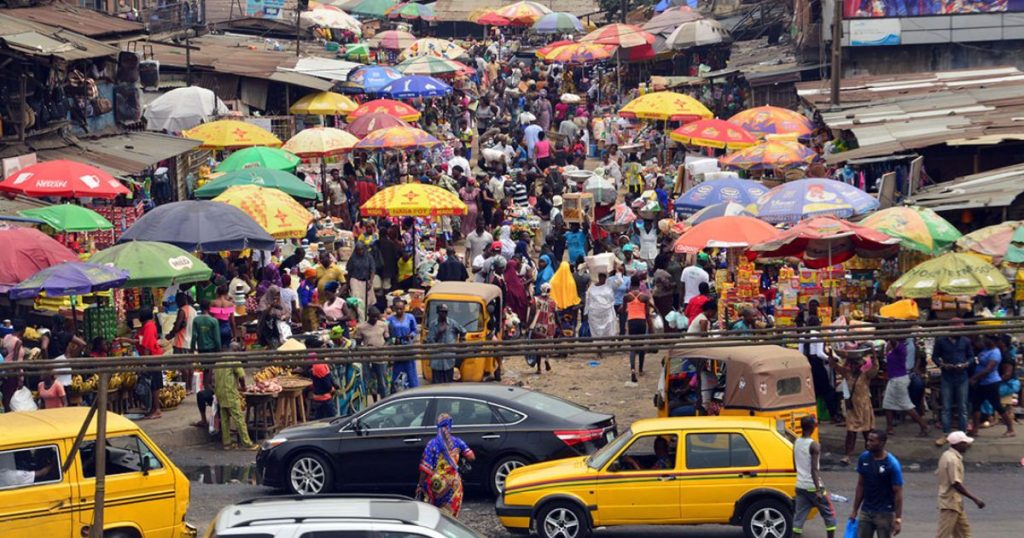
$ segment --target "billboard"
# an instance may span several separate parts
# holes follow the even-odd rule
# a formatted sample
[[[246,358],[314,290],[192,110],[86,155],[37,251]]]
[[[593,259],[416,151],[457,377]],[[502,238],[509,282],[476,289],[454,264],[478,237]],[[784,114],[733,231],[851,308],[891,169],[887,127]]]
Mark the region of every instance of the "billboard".
[[[842,0],[844,4],[844,18],[850,19],[859,18],[888,18],[987,13],[1024,12],[1024,0]]]

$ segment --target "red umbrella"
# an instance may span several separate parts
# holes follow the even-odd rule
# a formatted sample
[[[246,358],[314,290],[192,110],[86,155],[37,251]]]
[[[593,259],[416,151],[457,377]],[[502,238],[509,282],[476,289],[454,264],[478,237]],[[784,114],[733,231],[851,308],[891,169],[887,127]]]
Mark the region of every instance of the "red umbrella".
[[[405,127],[409,125],[406,122],[387,113],[383,112],[373,112],[354,119],[345,130],[361,139],[373,131],[380,129],[392,127]]]
[[[822,216],[805,220],[774,238],[751,246],[747,253],[748,259],[790,257],[799,257],[808,268],[817,269],[841,263],[856,255],[864,257],[884,257],[895,253],[899,247],[899,240],[879,231],[867,227],[859,226],[832,216]]]
[[[4,256],[0,256],[0,292],[4,292],[41,270],[62,262],[73,261],[79,261],[76,255],[69,249],[34,228],[8,228],[0,230],[0,242],[4,247]]]
[[[55,160],[32,165],[21,169],[9,176],[0,183],[0,191],[22,194],[33,197],[43,197],[48,196],[78,198],[82,197],[110,199],[122,194],[130,194],[129,189],[111,175],[93,166],[66,160]]]
[[[771,225],[765,222],[752,217],[742,216],[723,216],[706,220],[682,234],[676,241],[673,247],[674,253],[695,253],[707,247],[729,248],[738,247],[746,247],[750,245],[767,241],[778,236],[778,230]]]

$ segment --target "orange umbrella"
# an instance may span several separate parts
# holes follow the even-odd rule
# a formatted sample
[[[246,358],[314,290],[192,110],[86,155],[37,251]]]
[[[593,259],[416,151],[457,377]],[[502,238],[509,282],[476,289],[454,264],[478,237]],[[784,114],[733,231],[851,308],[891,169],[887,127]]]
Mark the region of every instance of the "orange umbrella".
[[[670,134],[671,139],[687,144],[706,147],[732,149],[745,148],[756,144],[758,139],[742,128],[729,122],[718,119],[702,119],[682,126],[674,130]]]
[[[742,111],[729,118],[729,122],[740,126],[750,132],[758,135],[779,134],[785,134],[808,135],[814,130],[810,121],[800,113],[788,109],[771,106],[761,106]]]
[[[605,45],[599,45],[591,43],[579,43],[571,42],[568,44],[562,45],[549,49],[543,56],[538,49],[537,56],[546,61],[580,65],[591,63],[607,59],[611,57],[611,49],[615,48]]]
[[[604,26],[584,36],[580,41],[606,45],[611,45],[623,48],[631,48],[646,45],[653,45],[656,36],[635,25],[617,23]]]
[[[536,2],[530,1],[521,1],[509,5],[495,11],[496,14],[506,19],[515,25],[526,26],[530,26],[545,15],[552,12],[548,7]]]
[[[780,234],[778,230],[770,224],[752,217],[742,216],[723,216],[710,219],[698,224],[681,235],[676,241],[673,247],[674,253],[695,253],[707,247],[724,248],[746,247],[773,239]]]
[[[785,168],[785,167],[810,164],[818,156],[813,150],[797,142],[776,140],[769,141],[740,150],[722,157],[719,161],[722,166],[747,170],[756,169]]]
[[[355,110],[349,114],[347,118],[350,122],[362,116],[376,112],[382,112],[405,121],[415,121],[419,119],[421,114],[418,110],[407,104],[402,102],[389,99],[376,99],[362,104]]]

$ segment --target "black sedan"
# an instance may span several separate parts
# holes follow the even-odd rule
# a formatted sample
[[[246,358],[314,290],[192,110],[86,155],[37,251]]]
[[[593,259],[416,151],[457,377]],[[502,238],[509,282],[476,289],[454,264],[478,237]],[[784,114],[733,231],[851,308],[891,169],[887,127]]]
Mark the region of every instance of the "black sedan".
[[[584,407],[540,392],[497,384],[454,383],[407,390],[387,398],[370,408],[352,416],[314,422],[284,430],[262,444],[256,456],[258,475],[264,485],[287,489],[296,494],[318,494],[337,490],[366,491],[385,489],[413,490],[418,478],[418,466],[426,444],[436,436],[435,420],[439,413],[448,413],[453,419],[453,434],[465,441],[477,457],[471,469],[463,478],[466,486],[486,488],[496,497],[501,492],[505,478],[511,470],[531,463],[592,453],[613,439],[617,432],[613,415],[593,412]]]

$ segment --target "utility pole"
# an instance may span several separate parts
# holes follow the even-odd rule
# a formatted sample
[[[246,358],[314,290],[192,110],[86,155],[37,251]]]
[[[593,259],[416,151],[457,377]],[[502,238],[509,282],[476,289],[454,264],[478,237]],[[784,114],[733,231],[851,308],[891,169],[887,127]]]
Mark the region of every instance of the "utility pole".
[[[188,87],[192,86],[192,74],[190,37],[192,29],[188,28],[185,33],[186,61],[186,86]]]
[[[832,51],[830,71],[831,71],[831,85],[830,104],[832,109],[838,109],[840,106],[840,84],[842,68],[841,63],[841,55],[843,0],[832,0],[834,8],[833,15],[831,36],[832,40]]]
[[[295,40],[296,52],[296,57],[300,57],[301,53],[300,41],[301,33],[301,12],[308,10],[308,0],[298,0],[296,4]]]
[[[627,19],[627,15],[629,0],[621,0],[620,11],[621,11],[620,16],[620,23],[626,23]]]

